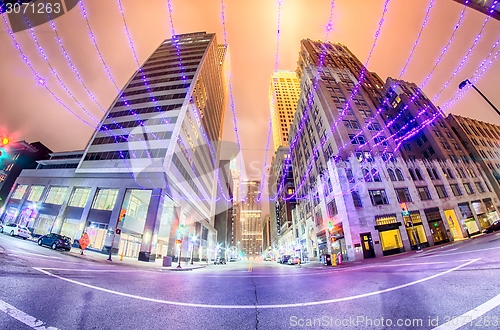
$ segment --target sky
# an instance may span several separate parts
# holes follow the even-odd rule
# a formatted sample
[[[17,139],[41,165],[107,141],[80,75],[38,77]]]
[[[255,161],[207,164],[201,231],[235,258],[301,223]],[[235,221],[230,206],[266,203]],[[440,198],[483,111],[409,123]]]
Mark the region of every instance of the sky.
[[[278,0],[225,0],[225,24],[231,59],[231,79],[238,132],[248,178],[261,179],[270,163],[273,147],[266,148],[269,129],[270,112],[268,96],[269,78],[276,66],[280,70],[295,70],[301,39],[325,40],[332,0],[282,0],[280,12]],[[84,149],[94,130],[58,103],[45,87],[38,83],[30,68],[26,65],[1,20],[0,25],[0,134],[8,135],[13,140],[40,141],[55,152]],[[399,77],[420,32],[421,36],[402,79],[420,84],[431,71],[456,27],[463,5],[451,0],[390,0],[379,37],[367,66],[385,81],[387,77]],[[117,94],[91,41],[86,21],[78,7],[53,21],[66,53],[97,103],[93,101],[72,71],[49,23],[35,27],[33,31],[51,65],[87,112],[100,119],[113,101]],[[172,25],[176,34],[203,31],[217,34],[218,43],[225,43],[221,17],[222,2],[218,0],[171,0],[172,23],[169,19],[168,0],[121,0],[126,22],[139,63],[143,62],[162,41],[171,37]],[[423,91],[431,100],[456,73],[435,103],[439,107],[456,94],[458,83],[472,76],[500,36],[500,21],[489,19],[481,37],[461,69],[456,70],[480,31],[487,16],[468,8],[454,40]],[[84,5],[101,54],[118,86],[122,88],[138,68],[119,8],[119,0],[84,0]],[[345,44],[363,63],[367,61],[386,0],[335,0],[332,27],[328,41]],[[58,83],[49,66],[39,55],[29,31],[21,31],[14,35],[35,71],[45,79],[45,85],[76,114],[89,122],[89,117]],[[446,111],[500,125],[500,118],[478,94],[472,90]],[[495,62],[475,85],[500,108],[500,64]],[[229,106],[225,115],[224,140],[235,141],[233,116]],[[433,4],[426,26],[422,28],[429,2]],[[278,16],[281,24],[278,44]]]

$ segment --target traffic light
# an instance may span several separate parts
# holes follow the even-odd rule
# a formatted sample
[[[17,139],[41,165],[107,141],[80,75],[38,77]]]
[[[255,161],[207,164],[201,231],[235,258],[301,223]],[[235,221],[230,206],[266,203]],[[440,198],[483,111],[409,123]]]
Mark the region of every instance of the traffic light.
[[[126,210],[124,209],[123,208],[120,212],[120,214],[118,220],[119,222],[123,222],[125,220],[126,214]]]
[[[0,147],[2,147],[6,146],[10,143],[10,139],[7,137],[2,137],[0,143]]]
[[[175,243],[176,245],[180,245],[182,242],[182,240],[180,239],[176,239]]]
[[[402,211],[408,211],[407,204],[406,203],[402,203],[400,204]]]

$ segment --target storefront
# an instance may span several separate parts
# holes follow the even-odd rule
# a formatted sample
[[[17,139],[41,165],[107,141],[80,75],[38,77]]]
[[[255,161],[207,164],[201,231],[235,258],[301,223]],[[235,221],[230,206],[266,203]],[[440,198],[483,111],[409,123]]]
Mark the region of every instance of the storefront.
[[[90,222],[89,228],[88,226],[86,230],[86,231],[89,236],[90,241],[89,248],[95,249],[98,250],[102,250],[104,246],[105,238],[106,240],[106,235],[109,235],[108,230],[108,224],[95,222]]]
[[[484,199],[483,202],[485,206],[489,222],[492,223],[500,219],[499,218],[498,214],[496,211],[495,207],[490,198],[486,198],[488,199]]]
[[[61,228],[61,235],[69,237],[73,240],[78,239],[81,237],[82,232],[84,228],[84,223],[85,222],[80,219],[65,218]]]
[[[39,235],[39,236],[51,233],[56,217],[52,215],[43,214],[39,214],[37,219],[33,222],[33,227],[28,226],[29,229],[31,229],[34,235]]]
[[[328,253],[328,248],[327,244],[328,242],[326,237],[326,233],[323,231],[319,233],[318,232],[317,241],[319,257],[320,256]]]
[[[390,215],[375,216],[376,224],[375,228],[379,233],[380,242],[384,256],[389,255],[400,253],[405,251],[403,244],[401,235],[399,227],[403,224],[397,221],[396,214],[388,214]]]
[[[403,217],[405,224],[406,229],[410,244],[412,250],[417,250],[420,244],[420,248],[429,247],[429,245],[425,231],[419,211],[410,211],[410,216],[405,216]]]
[[[450,228],[450,232],[454,240],[460,239],[464,238],[462,227],[457,217],[454,209],[447,209],[449,210],[444,210],[445,217],[447,220],[449,228]]]
[[[440,213],[439,208],[428,209],[424,210],[425,215],[429,224],[430,229],[433,240],[435,245],[437,245],[449,242],[449,238],[446,231],[446,227],[444,225],[443,220]]]
[[[332,249],[332,254],[336,254],[341,253],[342,255],[343,260],[347,260],[348,257],[347,254],[346,244],[344,235],[343,226],[342,222],[339,223],[334,225],[332,229],[330,231],[330,237]]]
[[[469,235],[475,235],[480,234],[480,230],[477,224],[476,220],[475,220],[470,207],[468,203],[462,203],[458,205],[462,216],[462,225],[466,227],[465,228]]]
[[[472,207],[476,213],[480,225],[482,229],[485,229],[491,225],[490,221],[489,223],[489,218],[485,208],[481,201],[473,201],[472,203],[471,201]]]
[[[123,256],[128,257],[138,258],[141,246],[142,240],[142,235],[137,235],[122,233],[120,236],[120,241],[118,254]]]

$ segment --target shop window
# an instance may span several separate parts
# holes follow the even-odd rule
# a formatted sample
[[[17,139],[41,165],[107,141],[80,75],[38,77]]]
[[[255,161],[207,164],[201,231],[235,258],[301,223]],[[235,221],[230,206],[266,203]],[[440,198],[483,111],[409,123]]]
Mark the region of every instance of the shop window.
[[[27,191],[28,185],[17,185],[16,189],[13,194],[12,193],[11,199],[19,199],[19,200],[23,198]]]
[[[386,251],[398,249],[402,249],[403,245],[400,232],[399,229],[395,229],[386,231],[379,232],[379,233],[382,249],[384,251]]]
[[[36,185],[38,186],[32,186],[29,194],[27,200],[33,202],[37,203],[36,202],[40,201],[41,198],[44,190],[45,188],[44,186],[40,186]]]
[[[90,193],[91,188],[75,188],[68,204],[69,206],[83,208],[86,204],[88,200]]]
[[[117,197],[118,193],[118,189],[99,189],[94,200],[92,207],[92,209],[105,210],[113,210]]]
[[[50,204],[61,205],[63,202],[67,192],[68,188],[69,187],[50,187],[50,189],[44,202],[48,204]]]

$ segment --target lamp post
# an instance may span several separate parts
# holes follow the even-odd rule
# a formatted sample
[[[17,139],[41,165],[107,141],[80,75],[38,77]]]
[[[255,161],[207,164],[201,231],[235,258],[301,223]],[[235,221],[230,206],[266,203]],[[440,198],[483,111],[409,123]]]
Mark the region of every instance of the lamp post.
[[[470,84],[483,98],[497,113],[498,114],[500,115],[500,112],[493,104],[477,87],[468,79],[465,80],[459,84],[459,89],[463,89],[467,84]]]
[[[197,239],[196,235],[195,237],[194,235],[191,239],[192,243],[190,244],[192,244],[191,259],[191,265],[193,265],[194,251],[194,246]]]

